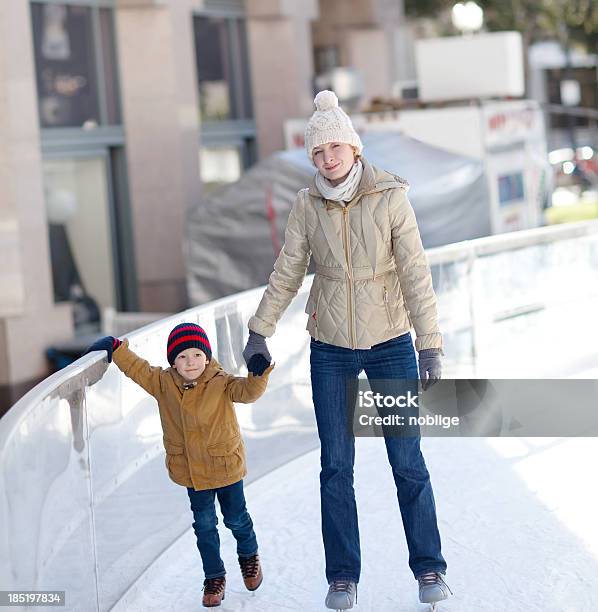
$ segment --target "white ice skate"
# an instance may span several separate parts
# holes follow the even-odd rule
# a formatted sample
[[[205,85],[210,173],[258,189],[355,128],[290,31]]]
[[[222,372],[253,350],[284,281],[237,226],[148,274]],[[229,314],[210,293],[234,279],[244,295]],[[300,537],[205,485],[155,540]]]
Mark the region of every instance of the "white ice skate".
[[[447,599],[450,591],[451,595],[453,593],[443,579],[441,574],[437,572],[427,572],[417,577],[419,585],[419,598],[421,603],[427,603],[431,604],[431,612],[437,611],[436,604],[440,601]]]
[[[325,602],[326,607],[338,611],[347,610],[353,608],[357,598],[357,587],[355,582],[347,580],[335,580],[330,584],[327,596]]]

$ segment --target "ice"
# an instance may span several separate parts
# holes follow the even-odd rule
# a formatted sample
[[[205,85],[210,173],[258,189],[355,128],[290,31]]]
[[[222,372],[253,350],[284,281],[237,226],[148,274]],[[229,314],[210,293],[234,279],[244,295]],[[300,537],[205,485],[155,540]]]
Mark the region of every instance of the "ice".
[[[427,438],[421,443],[433,484],[445,559],[449,564],[446,579],[455,596],[438,606],[439,611],[516,612],[577,612],[598,607],[598,536],[592,514],[598,495],[587,481],[586,470],[598,460],[598,449],[592,439],[517,439],[515,448],[510,438]],[[221,531],[222,553],[228,573],[226,597],[221,608],[222,612],[248,610],[264,612],[325,610],[323,603],[327,587],[324,575],[324,556],[320,531],[319,452],[314,450],[250,484],[245,492],[258,537],[265,576],[263,586],[254,594],[245,591],[236,562],[234,539],[224,527]],[[359,612],[416,612],[430,609],[418,601],[416,583],[407,564],[407,550],[393,482],[382,439],[357,438],[355,482],[360,524],[363,569],[358,591]],[[191,528],[136,582],[114,610],[120,612],[182,611],[201,608],[202,570]]]

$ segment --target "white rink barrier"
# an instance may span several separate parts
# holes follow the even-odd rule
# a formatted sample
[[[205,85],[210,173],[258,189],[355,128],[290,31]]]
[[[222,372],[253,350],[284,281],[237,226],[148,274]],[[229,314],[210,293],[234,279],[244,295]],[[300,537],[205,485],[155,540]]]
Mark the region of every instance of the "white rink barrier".
[[[66,590],[66,610],[109,610],[154,560],[191,526],[187,495],[167,479],[160,423],[155,401],[100,355],[86,356],[40,383],[0,418],[0,590]],[[586,222],[490,237],[429,250],[445,343],[445,377],[577,377],[597,366],[598,327],[594,313],[598,311],[598,222]],[[267,393],[253,405],[239,405],[237,411],[248,451],[249,482],[317,446],[309,380],[309,355],[304,308],[313,277],[308,277],[268,343],[276,364]],[[165,346],[169,329],[183,321],[197,322],[206,329],[217,358],[230,373],[246,373],[241,353],[247,336],[247,322],[264,291],[262,287],[197,307],[142,328],[128,335],[132,348],[153,364],[167,366]]]

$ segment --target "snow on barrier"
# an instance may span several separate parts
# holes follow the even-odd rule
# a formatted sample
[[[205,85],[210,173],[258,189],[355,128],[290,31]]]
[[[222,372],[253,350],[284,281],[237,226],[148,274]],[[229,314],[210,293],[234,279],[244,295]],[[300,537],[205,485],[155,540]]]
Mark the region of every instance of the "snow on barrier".
[[[0,590],[65,590],[68,610],[109,610],[145,569],[189,527],[188,500],[169,480],[165,469],[161,427],[155,401],[98,354],[88,355],[42,382],[14,405],[0,421]],[[594,317],[598,300],[598,221],[514,233],[455,244],[428,251],[446,344],[446,376],[558,377],[575,376],[595,362],[598,331]],[[239,405],[237,411],[247,446],[250,481],[317,446],[309,380],[309,355],[304,308],[312,280],[309,276],[268,343],[276,364],[267,393],[255,405]],[[247,333],[246,325],[262,294],[262,287],[197,307],[147,326],[128,335],[132,348],[152,363],[167,366],[165,346],[169,329],[183,321],[197,322],[207,330],[217,358],[230,373],[246,373],[241,353]]]

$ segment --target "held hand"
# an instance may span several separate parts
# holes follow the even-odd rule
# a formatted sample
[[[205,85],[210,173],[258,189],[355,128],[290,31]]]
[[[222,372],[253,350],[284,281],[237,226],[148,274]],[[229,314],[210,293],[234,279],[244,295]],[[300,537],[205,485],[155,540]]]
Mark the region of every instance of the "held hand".
[[[247,365],[249,366],[249,362],[254,355],[262,355],[265,360],[269,363],[272,359],[267,347],[265,337],[251,330],[250,329],[248,341],[243,352],[243,356]]]
[[[440,353],[440,349],[424,349],[419,351],[419,374],[422,385],[424,391],[436,383],[441,378],[442,368]]]
[[[94,351],[98,351],[105,350],[107,353],[107,358],[109,364],[112,360],[112,354],[114,350],[120,346],[121,341],[111,336],[107,336],[97,340],[85,351],[84,355]]]
[[[261,354],[256,354],[252,356],[247,365],[249,372],[255,376],[262,376],[266,369],[270,366],[270,362]]]

